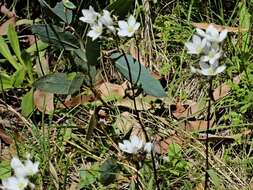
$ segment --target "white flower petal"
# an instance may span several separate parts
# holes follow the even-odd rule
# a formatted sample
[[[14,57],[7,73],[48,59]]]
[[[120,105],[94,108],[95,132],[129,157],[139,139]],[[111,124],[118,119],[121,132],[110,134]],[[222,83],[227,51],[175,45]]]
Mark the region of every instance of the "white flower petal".
[[[201,38],[198,36],[197,35],[193,35],[192,40],[194,44],[200,44],[201,42]]]
[[[136,31],[139,29],[140,25],[140,23],[136,23],[133,28],[135,32]]]
[[[22,162],[20,161],[18,157],[13,157],[11,161],[11,167],[14,169],[18,167],[20,167],[24,166]]]
[[[2,184],[4,189],[7,190],[24,190],[27,186],[29,182],[29,180],[25,178],[14,177],[10,177],[4,180],[2,180]]]
[[[210,67],[209,64],[208,64],[205,62],[200,61],[199,64],[201,69],[208,69]]]
[[[128,19],[128,25],[130,26],[134,26],[136,22],[136,20],[133,15],[130,15]]]
[[[216,71],[215,69],[215,74],[217,74],[221,73],[225,70],[226,66],[224,65],[217,67]]]
[[[205,37],[206,33],[202,30],[198,28],[196,28],[196,30],[197,34],[201,36],[201,37]]]
[[[220,34],[219,38],[219,42],[222,42],[227,36],[228,31],[227,30],[223,30]]]
[[[144,149],[145,152],[150,153],[152,151],[153,147],[153,143],[149,142],[145,144]]]
[[[128,26],[127,22],[123,21],[118,21],[118,26],[119,24],[120,29],[127,29],[128,27]]]

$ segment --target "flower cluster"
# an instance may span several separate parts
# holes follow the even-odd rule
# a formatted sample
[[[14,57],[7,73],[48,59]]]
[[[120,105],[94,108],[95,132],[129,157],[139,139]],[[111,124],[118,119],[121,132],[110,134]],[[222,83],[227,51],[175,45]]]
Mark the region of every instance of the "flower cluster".
[[[119,143],[119,148],[123,151],[130,154],[138,154],[136,153],[144,151],[148,153],[150,153],[151,152],[153,148],[153,144],[151,142],[145,143],[140,139],[136,136],[135,135],[130,137],[130,140],[123,140],[123,143]]]
[[[111,13],[107,10],[103,10],[103,14],[101,15],[100,13],[96,12],[92,6],[89,6],[89,9],[83,9],[82,12],[83,16],[79,18],[81,19],[80,20],[86,23],[90,24],[91,28],[87,35],[88,36],[92,38],[92,40],[95,40],[101,36],[103,32],[103,27],[104,27],[110,32],[114,34],[116,34],[116,30],[119,37],[132,37],[134,34],[138,29],[141,23],[137,23],[136,20],[133,15],[130,15],[127,21],[119,20],[118,23],[118,27],[115,28],[115,26],[112,16],[111,18]]]
[[[14,176],[12,176],[4,180],[2,180],[2,188],[5,190],[23,190],[29,185],[32,190],[34,188],[34,184],[29,181],[28,177],[31,176],[32,176],[38,172],[38,168],[39,164],[38,162],[33,163],[32,161],[28,159],[23,163],[17,157],[13,157],[11,161],[11,166],[14,171]]]
[[[185,45],[187,49],[189,54],[192,54],[201,55],[199,63],[199,65],[201,69],[197,69],[193,67],[191,67],[192,72],[197,73],[199,73],[206,76],[213,76],[218,74],[224,71],[226,67],[224,65],[220,66],[219,65],[219,59],[221,58],[222,54],[222,50],[219,44],[224,41],[227,35],[227,30],[224,30],[220,32],[212,25],[209,25],[205,32],[204,31],[200,29],[196,29],[198,35],[193,35],[192,42],[187,42]]]

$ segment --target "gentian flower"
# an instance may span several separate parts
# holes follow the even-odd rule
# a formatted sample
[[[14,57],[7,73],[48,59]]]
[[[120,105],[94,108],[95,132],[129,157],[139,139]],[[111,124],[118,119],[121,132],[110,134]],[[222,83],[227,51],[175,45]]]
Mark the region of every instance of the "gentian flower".
[[[185,43],[186,48],[188,49],[188,53],[191,54],[200,54],[204,49],[206,45],[206,39],[201,40],[201,38],[199,36],[195,35],[193,35],[193,37],[192,42],[189,42]]]
[[[100,18],[100,14],[93,10],[95,9],[91,6],[89,6],[89,9],[83,9],[82,11],[83,17],[80,17],[80,20],[84,22],[92,25],[95,24],[95,23],[98,18],[99,16]]]
[[[204,31],[200,29],[196,29],[198,35],[199,35],[207,39],[208,41],[218,43],[222,42],[226,37],[228,32],[227,30],[224,30],[220,32],[211,24],[210,24],[207,29],[205,33]]]
[[[130,141],[128,140],[123,140],[123,143],[119,143],[119,147],[121,150],[130,154],[137,154],[139,150],[140,151],[143,147],[143,143],[144,145],[143,141],[136,136],[135,135],[130,137]]]
[[[118,29],[118,35],[122,37],[132,37],[134,34],[138,29],[140,25],[140,23],[136,22],[136,20],[133,15],[130,15],[126,23],[126,21],[118,21],[119,28]]]
[[[102,23],[100,22],[98,22],[98,23],[92,26],[91,25],[91,29],[88,33],[87,36],[91,37],[92,38],[92,42],[93,41],[99,37],[100,37],[103,31]]]
[[[14,176],[10,177],[4,180],[2,180],[2,185],[4,190],[24,190],[27,186],[29,182],[29,180],[25,178],[21,177],[12,177]]]
[[[109,11],[105,10],[103,10],[103,14],[99,19],[100,22],[107,27],[110,31],[114,33],[115,31],[115,27],[113,26],[114,22],[113,24],[113,19],[112,19]]]

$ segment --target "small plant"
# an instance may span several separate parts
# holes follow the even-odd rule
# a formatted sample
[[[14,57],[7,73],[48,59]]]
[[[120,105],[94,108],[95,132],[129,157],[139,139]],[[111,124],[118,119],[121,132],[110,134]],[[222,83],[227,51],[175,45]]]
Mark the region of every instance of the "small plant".
[[[31,160],[28,159],[24,162],[26,163],[22,163],[18,157],[13,157],[11,161],[11,167],[14,171],[14,176],[12,176],[6,179],[2,180],[2,186],[3,190],[23,190],[27,188],[28,185],[31,189],[32,189],[36,188],[34,184],[30,182],[28,178],[34,175],[39,172],[38,166],[39,168],[39,162],[35,162],[34,164]]]
[[[209,25],[205,33],[202,29],[196,29],[198,35],[193,35],[193,42],[187,42],[185,45],[188,50],[188,53],[191,54],[201,55],[199,63],[200,69],[197,69],[191,66],[191,70],[193,73],[197,73],[208,77],[209,83],[209,95],[207,115],[206,140],[205,149],[206,147],[206,160],[205,183],[205,189],[208,189],[209,176],[208,172],[209,168],[209,138],[211,114],[212,87],[213,76],[217,75],[221,73],[225,70],[226,66],[219,66],[219,60],[222,55],[222,50],[219,43],[223,42],[227,35],[227,29],[220,32],[212,25]]]

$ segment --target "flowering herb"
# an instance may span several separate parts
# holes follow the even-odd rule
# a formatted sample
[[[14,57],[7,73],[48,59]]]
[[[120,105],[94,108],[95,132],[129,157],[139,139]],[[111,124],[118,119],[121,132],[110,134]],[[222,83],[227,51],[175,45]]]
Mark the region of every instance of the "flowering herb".
[[[123,140],[123,143],[119,143],[119,148],[123,151],[130,154],[136,154],[140,152],[143,152],[143,150],[148,153],[150,153],[153,147],[153,144],[151,142],[145,143],[140,139],[136,136],[135,135],[130,137],[130,140]]]
[[[118,22],[113,20],[114,16],[112,19],[111,13],[107,10],[103,10],[103,14],[102,15],[95,11],[93,7],[89,5],[89,9],[83,9],[82,12],[83,16],[79,19],[83,22],[90,24],[91,29],[87,34],[93,41],[102,36],[103,30],[103,25],[110,32],[114,34],[115,35],[116,34],[116,30],[118,31],[117,33],[119,37],[132,37],[137,30],[139,29],[140,25],[140,23],[138,23],[133,15],[130,15],[127,20],[128,21],[120,20]],[[118,23],[118,27],[115,27],[116,24],[113,23]]]
[[[197,73],[201,74],[205,76],[213,76],[223,72],[224,71],[226,67],[224,65],[220,66],[219,65],[219,60],[222,56],[222,50],[220,46],[219,47],[219,43],[223,42],[227,35],[227,30],[224,30],[220,32],[212,25],[209,25],[206,31],[204,31],[200,29],[196,29],[198,35],[193,35],[193,37],[192,42],[189,42],[185,43],[185,45],[187,49],[189,54],[194,54],[201,55],[199,63],[200,69],[195,68],[191,66],[191,70],[193,73]]]

